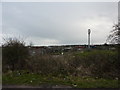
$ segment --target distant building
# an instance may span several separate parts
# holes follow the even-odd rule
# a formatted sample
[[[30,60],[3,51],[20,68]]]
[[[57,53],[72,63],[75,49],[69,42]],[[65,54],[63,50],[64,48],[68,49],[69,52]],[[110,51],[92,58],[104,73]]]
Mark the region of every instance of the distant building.
[[[72,47],[65,47],[61,50],[64,52],[67,52],[72,50]]]
[[[31,46],[33,47],[29,47],[29,51],[30,55],[34,55],[45,54],[46,52],[46,47],[42,46]]]
[[[83,46],[76,46],[75,48],[79,51],[83,50],[87,47]]]

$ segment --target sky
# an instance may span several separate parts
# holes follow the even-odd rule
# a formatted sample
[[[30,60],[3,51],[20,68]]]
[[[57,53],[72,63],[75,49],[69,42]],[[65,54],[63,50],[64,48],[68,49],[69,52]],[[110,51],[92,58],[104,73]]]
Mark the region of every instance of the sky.
[[[0,0],[3,2],[118,2],[120,0]]]
[[[88,29],[91,29],[91,44],[104,44],[106,41],[107,37],[112,29],[112,26],[117,23],[118,15],[118,3],[116,2],[3,2],[2,5],[2,34],[0,31],[0,36],[5,38],[8,37],[14,37],[21,38],[25,41],[27,45],[32,42],[34,46],[35,45],[40,46],[46,45],[44,46],[55,45],[62,45],[87,44],[88,40],[87,42],[88,32],[87,34]]]

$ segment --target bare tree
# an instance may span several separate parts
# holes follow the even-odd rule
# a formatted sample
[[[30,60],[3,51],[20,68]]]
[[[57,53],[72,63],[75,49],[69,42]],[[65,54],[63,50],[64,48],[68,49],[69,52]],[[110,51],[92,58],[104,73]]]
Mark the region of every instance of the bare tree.
[[[116,23],[113,27],[113,29],[110,33],[110,34],[107,39],[107,42],[114,44],[120,44],[120,19],[117,25]]]

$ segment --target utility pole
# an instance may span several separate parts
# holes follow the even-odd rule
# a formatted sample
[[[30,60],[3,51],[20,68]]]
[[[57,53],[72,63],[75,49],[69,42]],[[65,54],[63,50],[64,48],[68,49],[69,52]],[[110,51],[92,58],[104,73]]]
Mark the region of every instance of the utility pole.
[[[90,49],[90,35],[91,31],[92,30],[88,29],[88,49]]]

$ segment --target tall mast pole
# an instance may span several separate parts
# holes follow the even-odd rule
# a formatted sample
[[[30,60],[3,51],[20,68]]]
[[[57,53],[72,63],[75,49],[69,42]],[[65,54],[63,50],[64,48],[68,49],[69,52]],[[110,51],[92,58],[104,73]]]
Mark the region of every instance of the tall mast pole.
[[[88,49],[90,49],[90,35],[91,31],[92,30],[88,29]]]

